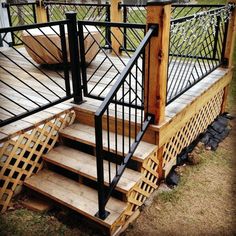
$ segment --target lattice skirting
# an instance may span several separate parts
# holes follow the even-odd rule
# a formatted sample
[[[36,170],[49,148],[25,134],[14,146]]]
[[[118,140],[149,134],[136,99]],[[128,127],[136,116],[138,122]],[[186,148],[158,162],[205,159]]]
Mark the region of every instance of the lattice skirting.
[[[63,113],[57,116],[55,116],[50,120],[43,124],[36,126],[24,133],[11,138],[7,141],[0,144],[0,209],[3,213],[7,208],[11,200],[14,195],[20,188],[23,184],[23,181],[28,177],[37,172],[41,169],[43,164],[41,156],[49,151],[53,148],[55,144],[58,140],[58,134],[61,129],[73,123],[75,116],[75,112],[72,110],[68,110]]]
[[[201,133],[205,131],[209,124],[211,124],[214,120],[220,113],[223,100],[224,91],[223,89],[213,97],[196,113],[183,125],[179,131],[174,134],[164,146],[163,158],[162,165],[164,171],[170,170],[171,166],[175,165],[177,156],[182,150],[193,142],[197,137]],[[165,175],[169,173],[165,173]]]
[[[159,162],[157,156],[157,149],[150,154],[142,164],[140,181],[131,189],[127,195],[127,207],[123,214],[121,216],[117,223],[113,226],[116,228],[120,227],[118,226],[123,226],[125,222],[129,219],[140,206],[142,206],[145,201],[154,191],[158,186],[158,172]]]

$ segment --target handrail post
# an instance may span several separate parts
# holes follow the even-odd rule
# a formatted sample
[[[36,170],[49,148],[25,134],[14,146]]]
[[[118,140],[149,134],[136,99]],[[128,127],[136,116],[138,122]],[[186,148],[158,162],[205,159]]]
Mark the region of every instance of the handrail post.
[[[109,2],[107,2],[105,3],[109,5],[106,6],[106,17],[105,21],[108,22],[112,21],[111,20],[111,13],[110,6]],[[105,35],[106,39],[106,44],[109,44],[107,45],[111,44],[111,32],[109,28],[107,27],[106,26],[106,31]]]
[[[81,83],[80,66],[79,55],[78,40],[77,29],[76,12],[67,12],[66,15],[66,19],[69,20],[68,27],[68,35],[69,47],[70,61],[72,78],[72,82],[74,99],[75,104],[80,104],[82,101],[82,90]],[[82,33],[84,32],[80,32],[78,33]]]
[[[43,23],[47,22],[47,15],[46,10],[45,8],[42,0],[37,0],[36,14],[37,22],[38,23]]]
[[[96,116],[95,114],[95,129],[96,149],[96,153],[97,173],[97,181],[98,201],[98,211],[95,216],[104,220],[109,214],[110,213],[105,210],[106,201],[105,200],[104,176],[103,159],[103,146],[102,127],[102,116]]]
[[[232,70],[233,64],[233,55],[235,46],[236,28],[236,7],[234,7],[231,17],[229,20],[228,25],[228,29],[226,29],[227,34],[226,32],[227,37],[225,43],[224,49],[225,49],[223,53],[223,58],[225,62],[225,66],[231,70]],[[226,86],[224,90],[223,100],[221,108],[221,113],[223,113],[226,111],[228,92],[229,94],[229,86]],[[236,4],[236,0],[227,0],[228,4]]]
[[[112,48],[114,53],[116,54],[120,54],[120,45],[122,45],[123,40],[123,36],[121,31],[120,30],[120,29],[114,27],[112,28],[111,29],[112,34],[111,36]],[[122,22],[122,12],[119,5],[121,2],[121,0],[112,0],[111,3],[111,7],[110,11],[111,17],[111,22]]]
[[[158,35],[152,37],[149,44],[149,48],[145,54],[145,86],[144,90],[145,102],[145,113],[153,114],[155,118],[154,124],[159,124],[164,121],[165,115],[165,111],[166,101],[168,68],[169,40],[170,29],[171,9],[171,5],[172,1],[168,0],[149,0],[147,3],[147,28],[154,24],[158,24]]]

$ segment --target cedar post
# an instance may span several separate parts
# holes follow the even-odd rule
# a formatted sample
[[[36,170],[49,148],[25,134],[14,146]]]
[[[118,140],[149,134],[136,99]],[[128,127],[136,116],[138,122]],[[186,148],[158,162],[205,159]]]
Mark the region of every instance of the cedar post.
[[[43,23],[47,22],[47,17],[46,10],[43,4],[43,1],[42,0],[38,0],[37,3],[36,11],[37,23]]]
[[[167,84],[167,79],[168,75],[167,72],[168,68],[169,48],[170,21],[171,15],[171,5],[172,1],[168,0],[150,0],[147,4],[147,29],[153,24],[158,24],[158,35],[151,38],[149,45],[150,50],[146,50],[145,59],[145,86],[144,90],[145,102],[145,113],[150,113],[155,115],[155,119],[154,124],[158,125],[165,120],[165,115],[166,100]],[[156,135],[156,143],[159,147],[157,158],[159,161],[158,174],[159,172],[159,179],[163,179],[163,170],[162,166],[164,146],[159,146],[159,135]]]
[[[227,65],[230,69],[233,65],[233,57],[234,47],[236,31],[236,7],[234,7],[231,17],[229,21],[227,32],[227,36],[225,48],[224,57],[228,61],[228,65]],[[228,0],[228,3],[231,4],[236,4],[236,0]]]
[[[236,6],[233,10],[231,17],[229,21],[227,32],[226,44],[225,47],[224,58],[227,62],[227,64],[226,66],[231,70],[232,70],[233,64],[233,55],[235,46],[236,28]],[[229,86],[226,86],[224,90],[223,102],[221,108],[221,113],[225,112],[226,111],[228,92],[229,94]],[[236,4],[236,0],[228,0],[227,2],[230,4]]]
[[[116,27],[112,27],[111,30],[111,40],[113,52],[117,54],[120,54],[120,45],[122,45],[123,36],[121,31]],[[122,12],[119,6],[119,4],[122,2],[119,0],[111,0],[111,12],[110,10],[111,18],[111,22],[122,22]]]
[[[155,115],[155,124],[159,124],[164,121],[165,115],[166,97],[167,77],[169,46],[170,23],[171,13],[171,0],[151,0],[147,2],[147,28],[153,24],[158,24],[158,36],[153,36],[150,41],[150,50],[146,50],[145,71],[145,111],[147,113]]]

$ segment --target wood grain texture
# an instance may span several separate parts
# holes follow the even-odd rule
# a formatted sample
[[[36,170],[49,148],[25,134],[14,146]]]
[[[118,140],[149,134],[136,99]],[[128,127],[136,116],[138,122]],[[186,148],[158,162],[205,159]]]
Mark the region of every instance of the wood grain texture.
[[[112,27],[111,30],[111,35],[112,49],[114,54],[120,54],[120,46],[122,45],[123,39],[123,35],[119,28],[115,27]],[[112,0],[111,3],[110,13],[111,15],[111,22],[123,22],[122,17],[122,12],[120,8],[119,7],[119,3],[121,3],[121,1],[119,0]]]
[[[75,149],[64,146],[60,146],[55,148],[47,154],[43,156],[43,159],[48,162],[52,163],[56,165],[64,168],[80,175],[90,179],[96,181],[97,177],[96,162],[96,157],[80,151]],[[134,171],[130,169],[126,169],[123,174],[116,188],[119,192],[126,193],[131,190],[132,187],[138,182],[141,177],[139,172]],[[109,185],[109,167],[112,178],[116,172],[116,167],[114,163],[111,163],[110,166],[106,160],[104,160],[104,179],[107,186]]]
[[[77,123],[75,123],[72,125],[62,130],[60,133],[62,136],[70,139],[84,143],[95,147],[95,128],[91,126],[86,125]],[[137,162],[142,162],[151,154],[155,148],[156,150],[156,145],[141,141],[135,152],[133,156],[133,159],[139,161]],[[110,150],[111,152],[115,152],[115,133],[110,132]],[[117,150],[120,155],[122,155],[123,154],[122,143],[122,137],[121,135],[117,135],[118,144],[117,146]],[[129,141],[128,137],[125,137],[124,146],[124,154],[128,154],[129,146]],[[107,132],[103,131],[104,143],[103,142],[104,148],[105,149],[109,148],[108,147]],[[131,140],[132,144],[133,140]]]
[[[26,186],[33,189],[54,200],[75,210],[96,222],[100,223],[107,227],[111,227],[120,216],[125,209],[126,205],[125,203],[111,197],[107,204],[107,210],[111,213],[104,221],[95,216],[98,210],[97,191],[78,183],[79,182],[74,181],[50,171],[46,170],[42,170],[36,175],[32,177],[25,181]]]
[[[146,57],[145,74],[146,81],[145,86],[145,108],[146,112],[150,113],[155,115],[155,124],[159,124],[164,120],[165,116],[166,95],[167,77],[169,46],[168,42],[169,42],[170,23],[171,9],[171,5],[167,5],[163,6],[147,6],[147,24],[158,24],[158,36],[153,36],[150,41],[149,46],[152,50],[146,50],[145,59]]]
[[[230,69],[233,65],[233,57],[235,41],[236,33],[236,7],[234,7],[231,17],[229,21],[227,32],[227,37],[225,50],[224,57],[228,59],[228,66]],[[229,0],[226,2],[236,4],[236,0]]]

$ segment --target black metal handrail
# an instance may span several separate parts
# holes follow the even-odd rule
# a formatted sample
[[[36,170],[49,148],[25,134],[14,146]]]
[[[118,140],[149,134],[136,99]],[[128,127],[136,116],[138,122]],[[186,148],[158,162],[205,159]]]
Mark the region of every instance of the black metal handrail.
[[[140,57],[143,58],[143,66],[144,64],[144,55],[145,49],[151,38],[157,29],[157,26],[153,26],[148,31],[132,57],[125,68],[104,100],[101,105],[97,110],[95,114],[95,125],[96,147],[97,169],[98,199],[99,205],[99,209],[97,216],[103,219],[109,214],[105,209],[105,207],[112,193],[133,155],[136,149],[149,125],[153,121],[153,116],[146,114],[146,116],[143,115],[144,103],[144,67],[142,71],[141,78],[138,77],[136,66],[139,63]],[[105,190],[103,161],[105,160],[104,153],[106,149],[110,153],[112,148],[114,150],[116,162],[115,166],[115,175],[112,179],[111,172],[111,161],[108,159],[108,168],[109,182],[108,189]],[[119,95],[122,98],[124,103],[126,98],[130,104],[134,103],[134,120],[132,120],[131,113],[131,106],[128,107],[124,104],[120,106],[120,118],[118,112],[118,105],[116,102]],[[115,141],[114,145],[111,144],[110,121],[112,105],[114,108],[115,132]],[[122,127],[122,137],[120,141],[122,145],[121,151],[118,150],[118,120],[121,119]],[[107,146],[105,147],[103,143],[103,121],[106,117],[107,128],[106,135]],[[137,108],[138,99],[138,86],[141,86],[141,109]],[[125,121],[128,123],[128,130],[127,141],[125,138]],[[125,110],[127,107],[128,118],[125,119]],[[132,139],[132,122],[134,126],[134,133]],[[128,147],[125,151],[125,142],[127,142]],[[138,121],[138,111],[140,115],[140,117]],[[134,87],[134,91],[130,88]],[[128,87],[124,86],[128,84]]]
[[[0,33],[2,37],[2,46],[0,49],[0,68],[1,72],[0,79],[2,90],[0,94],[1,100],[1,104],[0,108],[4,116],[1,117],[0,126],[5,125],[64,101],[73,97],[76,103],[82,102],[82,95],[80,81],[80,67],[78,63],[78,42],[75,15],[69,14],[67,20],[56,22],[1,28]],[[21,42],[22,46],[12,46],[12,41],[11,34]],[[46,33],[49,29],[57,39],[58,44],[50,38]],[[59,65],[48,65],[49,58]],[[44,42],[37,38],[37,34],[44,38]],[[47,57],[43,57],[42,51],[47,53]],[[50,45],[50,47],[46,46],[45,43]],[[18,35],[20,31],[21,35]],[[44,66],[39,64],[45,64]]]
[[[170,44],[169,55],[168,77],[167,96],[167,103],[168,105],[218,67],[224,62],[224,53],[227,34],[228,22],[228,18],[233,7],[234,6],[228,5],[224,6],[220,5],[220,7],[208,10],[208,11],[196,13],[196,14],[171,20]]]

